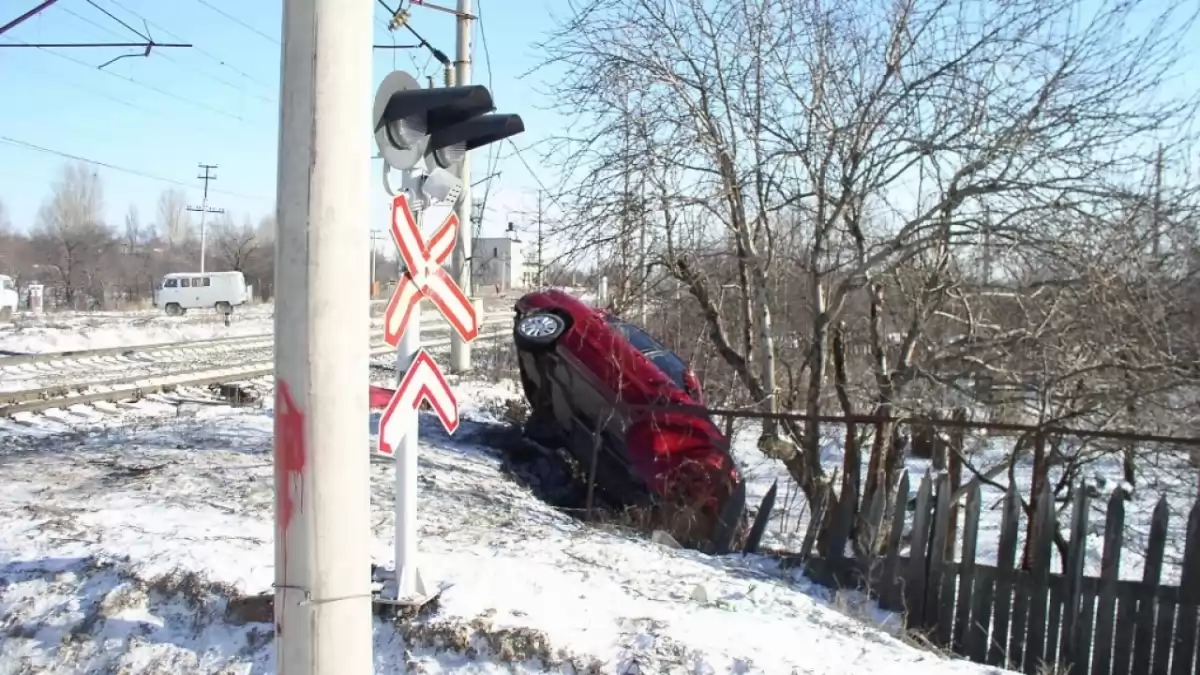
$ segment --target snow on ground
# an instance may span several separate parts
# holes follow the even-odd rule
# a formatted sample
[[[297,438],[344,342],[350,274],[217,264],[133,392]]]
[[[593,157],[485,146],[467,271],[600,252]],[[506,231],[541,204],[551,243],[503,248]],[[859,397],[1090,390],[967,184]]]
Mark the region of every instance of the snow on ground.
[[[1178,585],[1181,574],[1188,514],[1200,495],[1200,471],[1191,463],[1186,450],[1146,445],[1139,449],[1137,484],[1131,499],[1125,502],[1125,528],[1120,573],[1122,579],[1142,580],[1151,515],[1160,497],[1167,499],[1170,522],[1161,583]],[[736,433],[732,451],[744,469],[747,482],[747,503],[756,507],[776,479],[779,483],[779,496],[764,545],[796,550],[800,546],[810,517],[803,498],[780,461],[765,457],[757,447],[757,430],[748,422]],[[1085,574],[1099,577],[1108,497],[1124,480],[1118,454],[1105,454],[1091,459],[1084,474],[1090,484],[1097,486],[1101,496],[1091,501]],[[976,561],[995,565],[1001,525],[1002,489],[986,484],[981,489],[982,504]],[[1003,462],[1016,440],[1010,437],[967,436],[966,460],[981,470]],[[837,426],[823,427],[822,463],[828,473],[841,468],[843,459],[842,432]],[[1028,499],[1032,475],[1032,458],[1027,455],[1015,465],[1014,478],[1024,498]],[[914,498],[921,478],[930,470],[929,460],[909,458],[906,462]],[[1065,536],[1069,536],[1070,508],[1067,504],[1058,517]],[[1018,552],[1023,545],[1026,532],[1024,519],[1018,536]],[[1058,551],[1053,549],[1052,570],[1061,570]],[[1051,467],[1051,481],[1060,480],[1061,467]],[[1005,473],[995,479],[1002,486],[1009,482]],[[862,467],[867,465],[868,455],[864,453]],[[964,471],[964,483],[973,475]]]
[[[422,569],[427,584],[444,589],[433,615],[397,627],[380,619],[375,622],[376,672],[407,672],[784,673],[983,673],[997,670],[921,651],[836,610],[837,599],[760,557],[712,558],[589,527],[545,505],[504,475],[495,445],[501,428],[490,411],[519,396],[516,385],[457,384],[465,423],[448,439],[433,418],[424,418],[420,481]],[[273,577],[271,419],[268,409],[196,407],[184,417],[36,434],[7,433],[0,455],[0,659],[0,673],[269,673],[274,671],[270,620],[229,601],[235,595],[268,592]],[[374,559],[385,566],[391,563],[392,466],[381,460],[372,469]]]
[[[189,341],[217,338],[268,334],[273,332],[273,304],[265,303],[239,308],[235,311],[230,326],[226,327],[221,316],[215,311],[192,310],[182,317],[170,317],[159,311],[144,310],[124,312],[113,312],[20,314],[9,324],[0,324],[0,353],[29,354]]]

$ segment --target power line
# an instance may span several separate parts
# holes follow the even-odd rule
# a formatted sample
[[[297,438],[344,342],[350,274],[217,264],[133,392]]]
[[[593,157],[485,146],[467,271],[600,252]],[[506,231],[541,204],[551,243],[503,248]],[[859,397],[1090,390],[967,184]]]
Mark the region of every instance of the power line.
[[[542,182],[540,178],[523,156],[521,149],[510,137],[508,140],[514,149],[517,157],[538,185],[540,189],[546,192],[551,202],[556,206],[561,207],[558,203],[553,194]]]
[[[122,26],[142,40],[141,42],[94,42],[90,43],[70,42],[50,42],[28,43],[18,40],[16,44],[0,44],[1,48],[131,48],[135,47],[143,50],[140,56],[148,58],[155,47],[166,48],[190,48],[192,44],[178,43],[160,43],[153,40],[148,33],[142,33],[95,3],[94,0],[85,0],[89,4]],[[0,28],[0,35],[29,18],[40,13],[50,7],[57,0],[49,0]],[[112,58],[97,67],[103,69],[121,59],[139,56],[139,54],[129,53]],[[117,37],[128,39],[124,34]],[[80,16],[72,12],[73,16]]]
[[[200,74],[241,93],[258,99],[271,104],[277,104],[276,100],[248,90],[225,79],[185,62],[175,58],[166,53],[157,54],[164,59]],[[123,36],[114,30],[91,19],[75,12],[68,7],[60,7],[61,10],[92,27],[103,31],[109,35],[119,38]],[[126,23],[103,8],[88,0],[95,7],[128,28]],[[114,2],[113,4],[122,8],[148,25],[154,25],[143,17]],[[51,45],[42,44],[37,46],[50,48]],[[154,26],[172,35],[160,27]],[[128,46],[145,46],[141,44]],[[173,36],[177,39],[182,39],[177,36]],[[198,51],[204,51],[193,47]]]
[[[200,4],[247,29],[268,40],[277,45],[281,44],[278,39],[267,34],[245,22],[204,0],[195,0]]]
[[[107,70],[99,70],[105,74],[126,81],[130,83],[187,104],[205,109],[209,111],[244,123],[249,123],[246,119],[240,116],[210,105],[198,100],[188,98],[123,75]],[[50,50],[43,47],[39,47],[42,51],[92,70],[96,70],[92,65],[68,55]],[[8,38],[14,42],[22,44],[30,44],[19,40]]]
[[[479,30],[484,53],[488,89],[492,92],[494,97],[492,67],[486,34],[482,6],[482,0],[476,0],[475,7],[475,12],[478,22]],[[486,175],[491,176],[496,174],[496,167],[499,161],[498,150],[499,144],[489,144]],[[481,217],[479,221],[479,232],[482,232],[482,214],[486,212],[487,204],[492,184],[489,179],[485,186],[483,197],[481,201]]]
[[[147,172],[68,153],[6,136],[0,135],[0,141],[28,149],[73,160],[148,179],[190,189],[194,186],[187,183]],[[212,189],[212,193],[219,193],[243,199],[270,201],[272,198],[223,190]]]
[[[219,65],[258,85],[273,89],[277,84],[271,84],[252,76],[215,55],[200,47],[193,47],[193,51],[200,53]],[[184,39],[178,34],[173,32],[161,25],[149,20],[137,12],[127,7],[117,0],[108,0],[109,3],[142,20],[149,25],[175,39]]]

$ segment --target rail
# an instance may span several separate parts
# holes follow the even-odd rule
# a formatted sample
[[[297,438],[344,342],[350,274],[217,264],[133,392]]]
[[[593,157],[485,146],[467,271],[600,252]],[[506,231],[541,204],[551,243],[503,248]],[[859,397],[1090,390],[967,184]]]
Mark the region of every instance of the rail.
[[[239,344],[273,340],[273,333],[261,333],[251,335],[210,338],[198,340],[168,342],[139,345],[130,345],[102,348],[4,356],[0,357],[0,368],[65,360],[77,361],[108,356],[128,356],[152,352],[199,349],[205,349],[226,344]],[[493,312],[484,314],[481,326],[491,325],[511,318],[511,312]]]
[[[0,399],[13,402],[0,406],[0,418],[7,418],[23,412],[39,412],[52,409],[62,409],[80,405],[140,398],[149,394],[170,391],[180,387],[239,382],[271,375],[275,367],[274,360],[270,359],[222,368],[211,368],[115,381],[107,381],[82,385],[62,385],[0,394]],[[480,334],[475,342],[486,342],[509,336],[509,331],[501,330]],[[371,348],[370,355],[374,357],[394,352],[395,348],[377,341]],[[423,347],[428,348],[449,346],[452,339],[448,337],[424,342]],[[78,391],[88,387],[107,388],[102,391]],[[484,326],[496,324],[485,321]]]

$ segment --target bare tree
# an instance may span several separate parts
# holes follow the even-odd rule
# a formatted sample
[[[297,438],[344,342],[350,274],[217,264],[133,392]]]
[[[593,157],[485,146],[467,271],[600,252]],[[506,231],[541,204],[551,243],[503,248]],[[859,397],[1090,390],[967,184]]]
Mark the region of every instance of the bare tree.
[[[627,222],[652,230],[650,264],[684,286],[697,305],[713,349],[741,387],[743,401],[768,412],[799,407],[811,418],[805,425],[764,423],[762,448],[784,462],[810,501],[827,492],[818,418],[829,406],[890,418],[931,404],[930,392],[961,388],[963,380],[940,374],[982,357],[1008,359],[1005,368],[1032,356],[1017,348],[1050,332],[1038,312],[1012,316],[1012,305],[1025,302],[1025,289],[1002,302],[965,263],[963,251],[1004,252],[1009,259],[1031,262],[1039,255],[1068,261],[1079,246],[1097,248],[1097,222],[1120,229],[1115,206],[1128,191],[1119,186],[1146,165],[1147,152],[1135,140],[1175,134],[1195,109],[1193,99],[1164,96],[1160,86],[1182,57],[1181,41],[1193,22],[1181,2],[1034,0],[981,4],[970,0],[682,2],[635,0],[615,5],[591,0],[572,3],[572,13],[545,44],[551,64],[562,74],[554,89],[562,110],[579,118],[579,134],[559,139],[561,198],[575,208],[564,228],[599,252],[631,236]],[[866,483],[867,491],[890,485],[899,452],[886,425],[875,434]],[[855,499],[860,471],[852,438],[847,438],[841,497]],[[861,377],[846,365],[858,344],[870,355]],[[644,196],[634,201],[618,184],[632,178]],[[1016,275],[1004,281],[1029,288],[1030,280]]]
[[[152,229],[142,224],[136,206],[131,204],[124,218],[124,228],[122,234],[120,268],[125,294],[131,299],[138,298],[152,293],[155,274],[153,267],[155,256],[155,238]]]
[[[235,225],[230,214],[224,214],[222,218],[214,227],[213,242],[217,260],[225,269],[245,272],[264,255],[266,244],[260,237],[259,229],[246,220],[241,226]]]
[[[186,195],[183,191],[176,189],[167,189],[160,194],[157,206],[157,211],[159,234],[164,238],[169,249],[178,249],[190,243],[195,236],[194,228],[187,210],[187,200]]]
[[[32,245],[39,260],[57,270],[67,304],[74,305],[79,290],[89,291],[96,302],[103,303],[106,281],[100,273],[104,259],[112,251],[115,241],[111,231],[103,221],[103,190],[99,175],[85,163],[72,163],[64,166],[48,200],[40,207],[33,233]]]
[[[0,273],[9,275],[18,278],[29,263],[24,239],[15,233],[4,203],[0,200]]]

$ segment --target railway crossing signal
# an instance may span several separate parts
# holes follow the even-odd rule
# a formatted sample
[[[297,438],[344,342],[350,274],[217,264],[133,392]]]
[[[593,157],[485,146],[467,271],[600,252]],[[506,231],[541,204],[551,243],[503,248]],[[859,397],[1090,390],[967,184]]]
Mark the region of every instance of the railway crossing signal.
[[[478,319],[474,306],[443,266],[453,249],[459,228],[458,218],[452,213],[427,240],[422,235],[406,195],[402,193],[393,199],[391,231],[405,268],[386,309],[384,318],[385,342],[393,347],[398,345],[412,312],[423,296],[430,299],[464,341],[470,342],[478,336]]]
[[[394,195],[390,228],[405,268],[385,314],[385,342],[397,347],[397,370],[402,379],[380,420],[378,451],[383,455],[395,457],[395,580],[388,592],[401,601],[423,598],[425,594],[417,563],[416,489],[418,438],[417,407],[423,399],[432,404],[448,434],[458,429],[457,402],[439,366],[420,346],[421,298],[429,298],[462,340],[452,348],[464,347],[478,336],[478,315],[466,292],[469,279],[465,262],[468,240],[459,240],[461,218],[452,214],[427,237],[421,232],[418,215],[431,203],[457,200],[470,183],[464,161],[469,151],[524,132],[524,124],[519,115],[495,114],[491,93],[480,85],[423,89],[412,75],[399,70],[386,76],[376,92],[373,109],[375,140],[384,163],[384,186],[392,193],[387,177],[389,168],[403,173],[402,191]],[[442,265],[452,254],[454,274],[448,274]]]
[[[377,91],[374,103],[375,139],[384,161],[396,170],[413,170],[423,157],[428,171],[452,170],[468,151],[520,134],[524,131],[523,119],[517,114],[492,114],[494,106],[491,94],[485,86],[477,85],[423,89],[413,76],[403,71],[394,71],[385,78]]]

